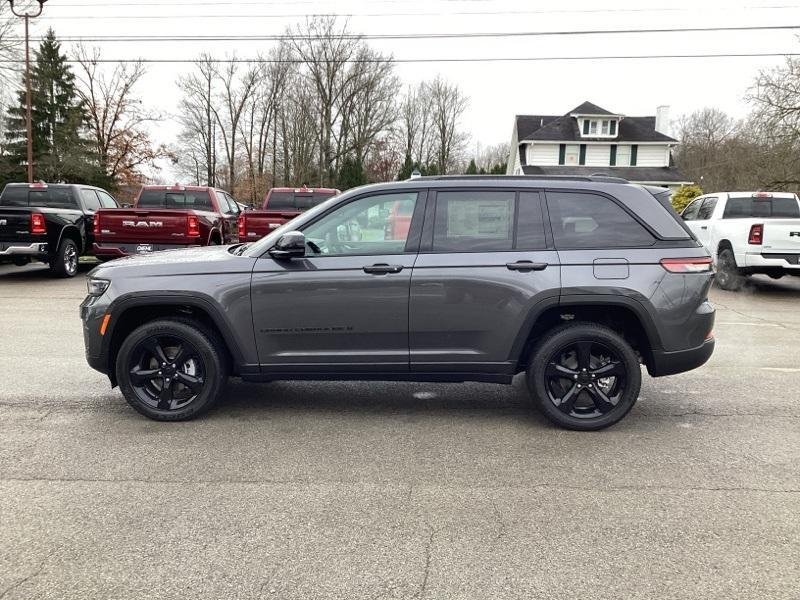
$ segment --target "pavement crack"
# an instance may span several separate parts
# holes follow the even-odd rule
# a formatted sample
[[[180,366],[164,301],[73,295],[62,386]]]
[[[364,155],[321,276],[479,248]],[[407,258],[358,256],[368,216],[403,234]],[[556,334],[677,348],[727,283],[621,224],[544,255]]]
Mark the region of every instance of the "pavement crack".
[[[434,538],[437,532],[433,528],[429,526],[430,532],[428,540],[425,547],[425,561],[422,580],[419,591],[417,595],[418,598],[424,598],[427,588],[429,578],[431,562],[432,550],[434,542]]]
[[[55,551],[51,551],[41,562],[36,570],[32,573],[24,577],[10,586],[0,594],[0,600],[4,598],[13,591],[19,588],[39,575],[43,570],[47,562]]]

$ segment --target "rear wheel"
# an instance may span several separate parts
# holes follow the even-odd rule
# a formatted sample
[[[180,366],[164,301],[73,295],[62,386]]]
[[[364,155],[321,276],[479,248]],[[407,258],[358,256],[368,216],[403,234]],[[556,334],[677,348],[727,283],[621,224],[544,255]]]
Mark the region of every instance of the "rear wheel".
[[[129,404],[140,413],[152,419],[164,421],[174,421],[190,419],[208,410],[218,402],[225,385],[227,369],[221,342],[216,336],[193,321],[175,318],[156,321],[143,325],[132,332],[123,343],[116,359],[116,375],[122,392]]]
[[[51,272],[58,277],[73,277],[77,274],[78,266],[78,249],[76,243],[70,238],[64,238],[59,245],[56,255],[52,258],[49,264]]]
[[[601,429],[616,423],[628,413],[637,400],[641,384],[641,370],[637,356],[625,339],[611,329],[590,323],[575,323],[558,327],[546,335],[533,354],[527,372],[528,386],[534,400],[544,415],[555,424],[568,429],[588,431]]]
[[[738,291],[744,284],[745,278],[740,272],[736,264],[735,258],[731,249],[727,248],[719,253],[717,260],[717,272],[715,278],[716,283],[721,289],[729,291]]]

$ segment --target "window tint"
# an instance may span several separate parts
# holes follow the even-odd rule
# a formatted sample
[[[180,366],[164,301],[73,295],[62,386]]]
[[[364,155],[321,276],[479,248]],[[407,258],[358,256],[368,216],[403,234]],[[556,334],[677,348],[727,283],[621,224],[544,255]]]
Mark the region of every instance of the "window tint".
[[[4,189],[2,195],[0,195],[0,205],[11,206],[27,206],[28,202],[28,189],[27,187],[7,185]]]
[[[87,211],[95,211],[101,207],[101,204],[96,192],[90,189],[81,189],[80,192],[81,197]]]
[[[724,209],[723,218],[727,219],[740,218],[800,218],[800,207],[796,198],[763,198],[741,197],[733,197],[728,199]]]
[[[441,192],[437,193],[434,227],[433,249],[437,251],[500,251],[512,249],[515,192],[507,191],[461,191],[457,192]]]
[[[414,208],[417,198],[417,193],[396,193],[364,197],[341,206],[304,229],[305,235],[311,249],[309,255],[315,254],[336,256],[357,254],[364,255],[399,254],[404,252]]]
[[[519,197],[516,242],[515,249],[540,249],[546,247],[545,234],[540,195],[534,192],[520,192]]]
[[[697,218],[700,220],[707,220],[711,218],[713,212],[717,202],[717,197],[708,197],[703,200],[702,205],[699,209]]]
[[[109,194],[103,191],[97,191],[101,204],[102,208],[116,208],[118,205],[114,198]]]
[[[649,232],[630,215],[614,202],[606,197],[588,193],[566,192],[548,192],[547,197],[556,248],[595,248],[648,246],[653,244],[655,240]]]
[[[224,192],[218,190],[215,192],[220,211],[224,214],[234,214],[238,211],[232,206],[234,201]]]
[[[142,208],[166,208],[189,209],[209,211],[213,211],[209,194],[207,190],[199,191],[143,190],[136,205]]]
[[[318,205],[336,194],[332,192],[322,192],[318,191],[308,192],[280,191],[273,191],[268,199],[266,209],[271,210],[298,210],[303,211]]]
[[[682,214],[682,218],[687,221],[692,220],[696,220],[698,216],[699,211],[704,199],[700,198],[692,201],[684,210]]]
[[[45,207],[71,209],[78,209],[77,203],[69,188],[50,188],[48,189],[34,189],[29,191],[28,198],[28,206],[35,207]]]

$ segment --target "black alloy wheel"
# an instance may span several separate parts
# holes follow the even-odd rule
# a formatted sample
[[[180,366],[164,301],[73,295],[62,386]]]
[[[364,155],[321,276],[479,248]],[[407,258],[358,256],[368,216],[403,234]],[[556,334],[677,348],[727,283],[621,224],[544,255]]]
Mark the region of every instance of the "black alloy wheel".
[[[629,343],[617,332],[607,327],[591,323],[575,322],[557,327],[544,335],[532,354],[527,373],[529,389],[534,401],[545,416],[559,426],[577,430],[595,430],[607,427],[619,421],[629,412],[637,400],[641,384],[641,369],[638,357]]]
[[[216,333],[190,318],[172,317],[147,323],[134,330],[123,341],[116,358],[116,376],[122,392],[129,404],[139,412],[152,419],[166,421],[186,420],[205,412],[219,401],[229,372],[224,343]]]
[[[734,254],[730,249],[726,248],[720,252],[717,258],[717,271],[715,275],[715,281],[720,288],[727,291],[737,291],[745,284],[745,277],[739,271],[736,264]]]
[[[172,336],[163,335],[150,337],[141,342],[131,357],[128,367],[131,385],[139,400],[146,405],[158,410],[173,411],[184,407],[195,400],[202,392],[205,385],[205,366],[198,352],[188,341]]]

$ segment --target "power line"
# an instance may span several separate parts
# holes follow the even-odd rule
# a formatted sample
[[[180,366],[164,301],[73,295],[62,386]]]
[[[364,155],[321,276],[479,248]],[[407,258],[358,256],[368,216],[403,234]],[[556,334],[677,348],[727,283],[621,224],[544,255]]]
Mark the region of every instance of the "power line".
[[[378,62],[399,63],[479,63],[502,62],[531,62],[609,60],[687,59],[706,58],[790,57],[799,57],[800,53],[782,52],[764,52],[766,53],[669,54],[627,55],[581,56],[516,57],[432,58],[409,59],[395,58],[354,60],[342,61],[348,63],[374,63]],[[211,59],[205,62],[224,64],[305,64],[306,61],[299,59],[272,59],[256,57],[254,58],[237,58]],[[147,64],[192,64],[200,61],[196,58],[174,59],[145,59],[99,59],[91,61],[98,64],[105,63],[113,64],[141,62]],[[0,60],[0,64],[19,63],[20,60]],[[66,63],[79,63],[77,59],[67,59]]]
[[[699,27],[685,28],[655,28],[600,30],[570,30],[548,31],[506,32],[425,33],[393,34],[345,34],[335,35],[336,39],[394,40],[488,38],[517,37],[598,35],[649,34],[714,32],[785,30],[800,29],[800,25],[772,25],[766,26]],[[245,41],[279,41],[313,39],[327,39],[324,35],[300,35],[274,34],[272,35],[191,35],[177,36],[173,35],[61,36],[58,41],[79,42],[148,42]],[[22,38],[6,38],[15,41],[22,41]],[[39,41],[45,38],[39,37]]]

